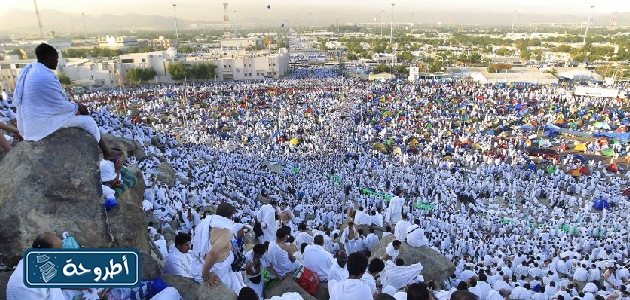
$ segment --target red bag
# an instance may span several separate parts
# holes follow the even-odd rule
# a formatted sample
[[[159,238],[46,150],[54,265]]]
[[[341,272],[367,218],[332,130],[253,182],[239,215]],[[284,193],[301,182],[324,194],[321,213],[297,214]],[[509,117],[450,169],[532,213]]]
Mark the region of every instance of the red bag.
[[[319,284],[319,276],[314,272],[308,269],[301,265],[296,271],[293,277],[296,282],[310,294],[314,296],[318,290]]]

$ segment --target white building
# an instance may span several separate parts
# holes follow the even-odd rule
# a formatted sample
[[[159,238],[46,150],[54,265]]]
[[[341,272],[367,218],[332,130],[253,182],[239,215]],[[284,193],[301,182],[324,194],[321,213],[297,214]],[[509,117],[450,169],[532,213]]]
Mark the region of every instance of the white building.
[[[104,48],[119,49],[123,49],[131,47],[138,47],[138,39],[134,36],[111,36],[107,35],[107,36],[98,38],[99,47]]]
[[[264,79],[272,78],[277,79],[288,74],[289,68],[289,55],[286,49],[282,48],[276,53],[270,53],[263,51],[259,52],[233,51],[227,51],[220,57],[215,57],[212,62],[216,63],[218,80],[241,80]]]

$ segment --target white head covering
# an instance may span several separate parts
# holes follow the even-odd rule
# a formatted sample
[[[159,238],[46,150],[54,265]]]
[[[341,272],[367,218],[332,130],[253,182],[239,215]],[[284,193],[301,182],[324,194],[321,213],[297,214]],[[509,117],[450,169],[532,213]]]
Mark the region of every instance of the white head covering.
[[[115,166],[113,162],[106,160],[101,160],[100,165],[101,177],[101,181],[103,182],[107,182],[115,179],[117,175],[115,171]]]

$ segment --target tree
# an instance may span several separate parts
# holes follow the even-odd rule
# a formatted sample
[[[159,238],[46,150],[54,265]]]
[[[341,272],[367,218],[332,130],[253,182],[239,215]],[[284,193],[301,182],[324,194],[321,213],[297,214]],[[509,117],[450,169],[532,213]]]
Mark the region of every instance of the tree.
[[[185,67],[182,61],[176,63],[170,64],[167,68],[167,69],[173,80],[182,80],[188,77],[190,77],[190,73]]]
[[[374,68],[374,73],[380,73],[387,72],[389,71],[389,67],[387,65],[383,64],[380,64],[375,67]]]
[[[403,61],[410,62],[415,58],[413,54],[411,52],[407,51],[404,51],[397,55],[397,58]]]
[[[352,61],[357,60],[358,57],[357,54],[350,52],[348,52],[347,57],[347,59]]]
[[[152,68],[135,68],[128,70],[127,75],[130,81],[137,83],[149,81],[153,79],[157,74],[157,72]]]
[[[214,78],[216,70],[216,65],[209,63],[203,63],[199,64],[194,64],[189,72],[191,77],[195,78],[196,79],[209,79]]]
[[[329,49],[327,48],[326,44],[326,40],[324,39],[320,39],[319,41],[320,45],[319,46],[321,51],[325,51]]]
[[[557,75],[557,71],[553,66],[550,71],[550,75],[551,74],[555,76]]]
[[[191,47],[186,45],[186,46],[179,47],[177,48],[178,52],[185,53],[192,53],[194,51]]]
[[[71,85],[72,83],[71,79],[64,73],[59,73],[58,76],[59,80],[62,85]]]
[[[14,49],[8,53],[10,54],[8,55],[19,55],[21,58],[22,54],[21,52],[20,49]]]

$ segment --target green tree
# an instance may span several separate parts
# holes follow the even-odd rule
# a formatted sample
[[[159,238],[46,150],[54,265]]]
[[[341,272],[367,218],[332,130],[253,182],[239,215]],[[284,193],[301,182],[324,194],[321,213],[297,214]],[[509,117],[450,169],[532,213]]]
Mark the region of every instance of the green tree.
[[[404,51],[397,55],[397,58],[403,61],[410,62],[415,58],[413,54],[411,52],[407,51]]]
[[[190,53],[194,52],[194,49],[189,46],[185,45],[187,46],[182,46],[177,48],[178,52],[185,53]]]
[[[389,72],[389,67],[387,65],[383,64],[380,64],[374,67],[374,73],[378,73]]]
[[[72,83],[71,79],[64,73],[59,73],[58,76],[59,80],[62,85],[71,85]]]
[[[201,79],[209,79],[214,78],[216,70],[216,65],[209,63],[200,63],[202,64],[197,64],[193,65],[189,72],[191,77],[192,77],[198,80]]]
[[[352,52],[348,52],[347,57],[345,57],[349,60],[353,61],[358,59],[358,58],[357,54],[356,54]]]
[[[152,80],[157,74],[157,72],[152,68],[135,68],[128,70],[127,75],[127,76],[131,82],[137,83],[146,82]]]
[[[326,40],[324,39],[320,39],[319,42],[319,47],[321,51],[325,51],[329,49],[327,47],[326,44]]]
[[[556,76],[558,72],[557,71],[553,66],[550,71],[550,75],[551,74],[555,76]]]
[[[173,63],[168,65],[167,69],[173,80],[183,80],[186,78],[190,77],[190,73],[186,68],[183,63],[183,62],[179,61],[181,62]]]
[[[401,65],[401,66],[394,67],[396,68],[394,69],[396,73],[401,74],[408,74],[409,72],[408,68],[404,66]]]

